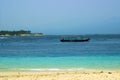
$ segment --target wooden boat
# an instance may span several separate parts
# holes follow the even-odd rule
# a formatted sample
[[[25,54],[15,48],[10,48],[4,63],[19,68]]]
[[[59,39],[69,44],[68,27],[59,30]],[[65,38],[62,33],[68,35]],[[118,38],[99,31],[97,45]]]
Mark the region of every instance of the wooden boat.
[[[90,38],[86,38],[74,39],[65,39],[63,38],[59,41],[64,42],[87,42],[91,39]]]

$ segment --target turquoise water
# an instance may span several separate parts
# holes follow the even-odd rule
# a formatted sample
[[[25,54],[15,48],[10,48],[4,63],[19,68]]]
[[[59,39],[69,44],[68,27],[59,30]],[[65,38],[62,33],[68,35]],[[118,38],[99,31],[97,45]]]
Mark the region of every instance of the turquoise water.
[[[58,40],[62,37],[60,36],[51,36],[33,37],[1,37],[0,40],[0,70],[43,70],[55,70],[66,69],[64,70],[71,69],[77,69],[75,70],[82,69],[120,69],[120,35],[98,35],[100,36],[93,35],[89,35],[87,36],[91,38],[91,40],[90,42],[78,43],[80,42],[74,43],[76,42],[67,43],[63,43]]]

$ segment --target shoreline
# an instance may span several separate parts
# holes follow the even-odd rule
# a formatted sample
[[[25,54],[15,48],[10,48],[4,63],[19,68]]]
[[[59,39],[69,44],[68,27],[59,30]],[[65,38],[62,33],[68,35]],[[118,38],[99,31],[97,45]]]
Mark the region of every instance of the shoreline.
[[[69,72],[82,71],[101,71],[99,70],[108,71],[120,71],[120,69],[113,69],[115,68],[111,69],[99,69],[101,68],[96,69],[84,68],[0,68],[0,72]]]
[[[2,71],[2,73],[0,70],[0,80],[120,80],[120,70],[83,70],[79,71],[62,71],[64,72],[56,71],[58,72],[54,71],[56,72],[52,71],[39,72],[31,71],[33,72],[28,72],[24,71],[24,72],[19,71],[13,72],[12,71],[10,72],[11,71],[6,72]]]

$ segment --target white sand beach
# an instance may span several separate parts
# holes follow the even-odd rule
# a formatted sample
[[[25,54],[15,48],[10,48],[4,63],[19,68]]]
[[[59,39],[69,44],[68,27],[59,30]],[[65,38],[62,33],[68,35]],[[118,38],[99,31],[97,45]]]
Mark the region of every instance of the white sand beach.
[[[84,71],[80,71],[64,72],[18,72],[20,71],[16,72],[18,71],[14,72],[9,72],[11,71],[7,72],[0,72],[0,80],[120,80],[120,70],[86,70]]]

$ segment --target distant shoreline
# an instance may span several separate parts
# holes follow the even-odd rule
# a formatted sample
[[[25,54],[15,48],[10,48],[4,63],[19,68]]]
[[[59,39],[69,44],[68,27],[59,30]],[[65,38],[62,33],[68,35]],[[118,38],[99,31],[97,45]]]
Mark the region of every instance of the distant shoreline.
[[[31,33],[31,31],[21,30],[17,31],[0,31],[0,36],[4,36],[2,37],[7,36],[5,37],[10,36],[43,36],[43,33]]]
[[[18,36],[22,36],[20,37],[25,36],[43,36],[43,34],[37,33],[34,33],[30,34],[26,34],[14,35],[7,35],[9,34],[4,35],[0,35],[0,37],[7,37]]]

